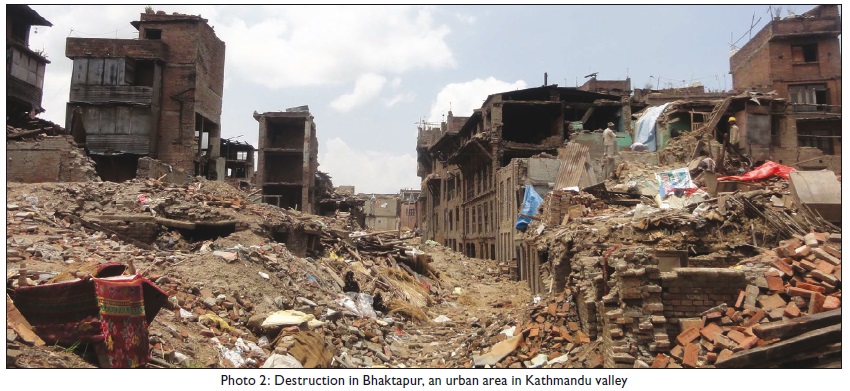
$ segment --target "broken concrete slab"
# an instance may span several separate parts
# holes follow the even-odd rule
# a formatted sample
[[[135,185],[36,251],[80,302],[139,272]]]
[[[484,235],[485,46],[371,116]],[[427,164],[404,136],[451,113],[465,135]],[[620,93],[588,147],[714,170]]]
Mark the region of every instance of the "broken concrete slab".
[[[520,334],[495,344],[489,352],[482,355],[474,355],[473,358],[474,366],[493,366],[515,350],[523,340],[522,334]]]
[[[789,181],[791,193],[799,203],[808,207],[828,221],[833,222],[841,222],[841,184],[837,179],[834,172],[826,170],[820,171],[798,171],[791,172]]]

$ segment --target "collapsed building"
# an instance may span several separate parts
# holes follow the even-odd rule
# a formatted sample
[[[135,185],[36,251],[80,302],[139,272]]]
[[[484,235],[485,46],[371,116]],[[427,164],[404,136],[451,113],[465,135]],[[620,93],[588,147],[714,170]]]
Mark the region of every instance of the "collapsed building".
[[[78,144],[84,147],[97,164],[98,173],[103,179],[117,182],[133,178],[140,157],[147,156],[160,160],[180,170],[212,179],[224,178],[226,159],[220,152],[222,99],[224,75],[225,45],[216,35],[206,19],[194,15],[174,14],[170,15],[148,9],[138,20],[131,23],[139,32],[138,39],[67,38],[65,56],[73,60],[70,95],[66,115],[66,127]]]
[[[292,208],[307,213],[315,213],[315,180],[318,170],[318,142],[316,134],[316,126],[308,106],[300,106],[281,112],[254,113],[254,118],[259,124],[258,160],[257,164],[256,185],[261,189],[262,201],[284,208]]]
[[[480,109],[476,109],[470,117],[454,117],[450,111],[444,126],[420,128],[417,142],[418,160],[417,174],[422,180],[422,197],[423,209],[420,228],[424,237],[445,245],[468,256],[505,261],[514,258],[516,245],[509,235],[501,235],[497,226],[516,217],[515,210],[520,205],[504,203],[508,195],[521,191],[522,185],[516,177],[499,184],[499,171],[509,166],[514,159],[525,159],[544,153],[555,155],[558,147],[581,129],[603,129],[608,122],[614,122],[620,134],[629,134],[632,125],[630,120],[632,109],[628,99],[618,96],[550,85],[490,95]],[[519,192],[514,200],[521,200]]]

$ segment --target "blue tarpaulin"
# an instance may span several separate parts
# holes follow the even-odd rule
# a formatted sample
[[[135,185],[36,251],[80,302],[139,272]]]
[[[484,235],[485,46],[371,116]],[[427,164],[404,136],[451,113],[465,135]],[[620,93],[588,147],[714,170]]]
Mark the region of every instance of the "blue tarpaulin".
[[[516,229],[523,231],[527,228],[531,221],[531,219],[524,216],[533,216],[536,214],[537,210],[543,201],[543,198],[537,193],[532,185],[526,183],[525,187],[524,196],[520,214],[515,225]]]
[[[636,122],[636,133],[635,142],[643,144],[651,151],[655,152],[657,150],[656,137],[656,122],[658,118],[669,104],[669,103],[662,104],[664,105],[650,107],[645,110],[643,114]]]

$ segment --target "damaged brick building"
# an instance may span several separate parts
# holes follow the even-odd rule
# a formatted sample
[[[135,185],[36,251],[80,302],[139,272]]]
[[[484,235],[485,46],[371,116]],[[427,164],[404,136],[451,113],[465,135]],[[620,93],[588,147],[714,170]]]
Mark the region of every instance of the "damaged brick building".
[[[262,188],[262,201],[284,208],[292,208],[307,213],[315,213],[314,209],[316,201],[315,183],[318,170],[318,142],[316,134],[316,126],[308,106],[300,106],[281,112],[254,113],[254,119],[259,122],[258,160],[256,178],[256,185]]]
[[[544,86],[490,95],[480,109],[476,109],[470,117],[454,117],[451,111],[442,127],[420,127],[417,141],[418,161],[418,175],[422,180],[422,204],[421,229],[424,238],[434,240],[468,256],[507,261],[514,257],[515,246],[508,227],[508,221],[514,219],[522,197],[523,175],[510,164],[513,160],[530,158],[544,154],[555,155],[559,147],[578,129],[603,129],[608,122],[615,122],[618,130],[629,132],[631,125],[631,107],[627,98],[553,85]],[[507,204],[508,194],[515,195],[516,204]],[[504,168],[517,174],[498,174]]]
[[[736,90],[753,90],[765,93],[774,92],[777,97],[784,98],[790,101],[796,123],[796,137],[783,145],[789,148],[804,147],[819,148],[825,155],[841,155],[841,51],[840,47],[841,23],[838,5],[820,5],[803,14],[773,19],[748,42],[730,57],[730,72],[733,77],[733,85]]]
[[[70,97],[67,107],[66,127],[78,143],[83,146],[97,163],[99,175],[105,180],[120,181],[134,177],[139,157],[152,157],[183,171],[213,179],[224,176],[225,158],[220,156],[221,114],[224,75],[225,45],[216,35],[207,20],[198,16],[149,11],[140,14],[140,19],[131,23],[139,32],[138,39],[66,38],[66,56],[73,60]]]
[[[43,53],[33,51],[29,46],[30,33],[33,26],[52,26],[52,24],[27,5],[8,4],[6,8],[7,33],[6,44],[7,49],[6,102],[7,123],[19,127],[30,117],[45,110],[41,108],[45,67],[49,62]]]

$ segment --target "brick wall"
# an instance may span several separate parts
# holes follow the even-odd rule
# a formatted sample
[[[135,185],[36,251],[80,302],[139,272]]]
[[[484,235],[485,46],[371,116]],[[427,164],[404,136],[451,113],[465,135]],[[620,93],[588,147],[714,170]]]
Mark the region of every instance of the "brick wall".
[[[65,56],[69,58],[84,57],[104,58],[113,57],[124,57],[144,59],[165,59],[169,50],[163,41],[155,40],[117,39],[85,38],[81,38],[67,37],[66,42]]]
[[[605,368],[631,368],[639,358],[648,364],[658,352],[667,352],[671,345],[665,326],[667,321],[665,317],[666,307],[662,299],[661,275],[658,265],[658,259],[651,255],[644,249],[629,251],[608,259],[608,263],[615,270],[608,280],[609,293],[602,297],[602,308],[600,312]]]
[[[680,332],[678,324],[680,318],[687,318],[700,317],[703,312],[721,304],[734,304],[740,291],[746,288],[747,283],[744,271],[733,269],[709,268],[678,268],[671,272],[661,274],[663,313],[667,320],[667,330],[670,335],[676,335]]]
[[[48,137],[38,141],[13,141],[7,142],[6,151],[6,181],[31,183],[46,182],[74,182],[101,181],[96,173],[93,162],[85,155],[84,151],[74,146],[70,140],[70,136],[59,136],[55,137]]]
[[[154,243],[159,232],[159,225],[153,221],[131,221],[113,220],[105,220],[97,221],[97,224],[121,234],[144,243]]]

